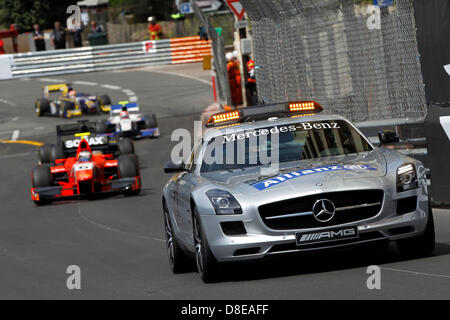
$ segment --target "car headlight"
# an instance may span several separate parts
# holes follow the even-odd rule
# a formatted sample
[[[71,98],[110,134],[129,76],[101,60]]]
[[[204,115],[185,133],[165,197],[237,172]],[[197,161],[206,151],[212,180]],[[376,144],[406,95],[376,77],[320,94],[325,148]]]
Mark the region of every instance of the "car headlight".
[[[224,190],[215,189],[206,192],[206,194],[213,206],[217,215],[227,215],[242,214],[242,209],[240,205],[233,195],[228,192]]]
[[[397,169],[397,179],[396,177],[397,185],[397,192],[400,192],[418,188],[418,181],[417,176],[416,169],[414,164],[408,163],[410,164],[405,164],[401,166]]]

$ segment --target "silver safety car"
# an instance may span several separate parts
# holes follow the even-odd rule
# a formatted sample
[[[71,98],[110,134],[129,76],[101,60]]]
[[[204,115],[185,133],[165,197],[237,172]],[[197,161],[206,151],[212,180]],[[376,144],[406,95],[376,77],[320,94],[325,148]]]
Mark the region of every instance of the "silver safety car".
[[[164,187],[162,196],[168,254],[171,270],[176,273],[183,272],[194,262],[204,282],[210,282],[219,279],[222,262],[263,259],[270,256],[358,245],[367,243],[395,241],[401,254],[409,256],[421,256],[431,254],[434,248],[434,223],[428,195],[425,169],[421,162],[387,148],[377,148],[351,123],[340,115],[318,114],[323,108],[315,102],[307,101],[253,107],[216,114],[207,121],[208,129],[195,145],[189,158],[182,163],[167,162],[164,171],[176,173]]]

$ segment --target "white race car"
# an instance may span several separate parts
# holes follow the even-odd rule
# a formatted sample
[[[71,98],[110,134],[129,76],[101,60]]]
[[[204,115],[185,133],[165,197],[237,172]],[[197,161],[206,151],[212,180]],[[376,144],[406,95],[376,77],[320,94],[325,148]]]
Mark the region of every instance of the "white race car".
[[[121,102],[117,105],[111,106],[110,117],[106,120],[98,120],[96,130],[98,134],[102,135],[102,134],[110,136],[127,137],[138,139],[148,137],[159,137],[160,133],[158,128],[156,116],[154,114],[142,115],[139,110],[137,103],[131,103],[127,102]]]

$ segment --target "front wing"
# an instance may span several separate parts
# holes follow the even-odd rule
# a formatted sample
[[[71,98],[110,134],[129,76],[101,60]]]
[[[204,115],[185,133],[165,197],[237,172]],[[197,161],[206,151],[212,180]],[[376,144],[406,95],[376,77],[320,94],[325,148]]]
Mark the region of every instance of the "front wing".
[[[60,182],[58,186],[39,187],[31,189],[31,196],[32,200],[37,202],[42,201],[63,200],[86,196],[89,194],[82,194],[78,193],[76,185],[69,183]],[[112,193],[122,193],[140,190],[141,188],[141,179],[139,175],[135,177],[124,178],[107,181],[102,186],[102,191],[93,192],[92,195],[96,195]]]

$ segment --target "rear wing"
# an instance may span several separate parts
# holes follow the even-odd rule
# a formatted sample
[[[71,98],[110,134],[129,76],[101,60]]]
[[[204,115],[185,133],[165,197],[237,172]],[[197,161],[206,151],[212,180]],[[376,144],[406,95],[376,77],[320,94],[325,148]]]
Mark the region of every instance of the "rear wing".
[[[79,144],[82,139],[86,140],[93,151],[101,151],[104,153],[114,153],[117,149],[117,144],[115,140],[105,136],[96,134],[96,123],[91,121],[81,120],[76,123],[60,125],[56,127],[58,143],[62,143],[65,156],[72,156],[76,155],[77,149]]]
[[[111,115],[119,115],[123,107],[126,107],[128,112],[139,112],[139,107],[137,103],[120,102],[119,104],[111,106]]]

